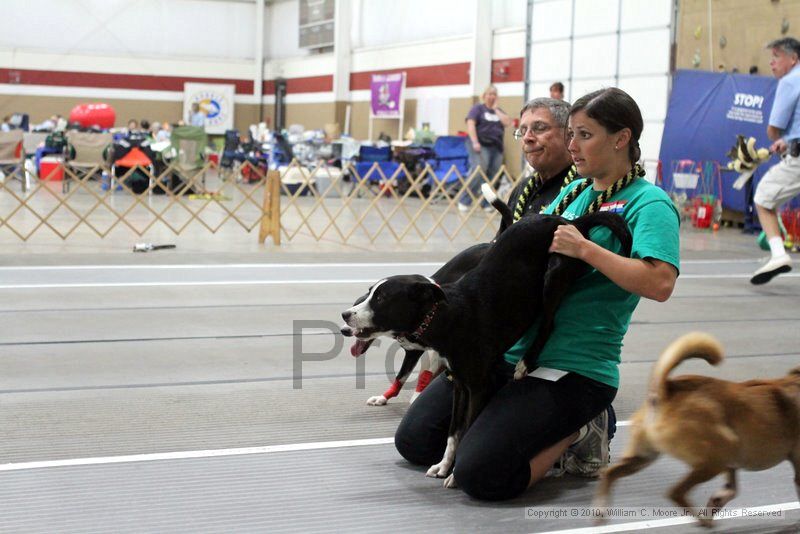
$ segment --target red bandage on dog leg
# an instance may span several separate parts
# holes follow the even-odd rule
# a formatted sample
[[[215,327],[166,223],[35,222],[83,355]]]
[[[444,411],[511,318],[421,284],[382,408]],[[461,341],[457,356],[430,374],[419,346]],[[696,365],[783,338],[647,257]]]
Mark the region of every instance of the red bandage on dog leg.
[[[422,392],[427,386],[430,382],[433,376],[433,372],[426,370],[419,373],[419,375],[416,388],[416,392]]]
[[[382,394],[387,399],[389,399],[397,396],[399,392],[403,387],[403,383],[397,380],[395,380],[393,384]]]

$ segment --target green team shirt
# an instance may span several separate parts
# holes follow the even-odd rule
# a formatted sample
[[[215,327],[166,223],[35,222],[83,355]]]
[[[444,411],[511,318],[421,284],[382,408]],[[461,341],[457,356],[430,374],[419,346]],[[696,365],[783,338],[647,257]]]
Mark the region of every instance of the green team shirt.
[[[556,312],[554,330],[538,358],[538,366],[577,373],[616,388],[619,386],[619,365],[623,338],[640,297],[621,288],[595,269],[575,281]],[[621,214],[626,221],[633,236],[631,258],[653,258],[669,263],[679,270],[679,215],[672,202],[663,190],[640,177],[610,198],[599,210]],[[589,187],[570,204],[562,215],[570,221],[586,213],[589,206],[602,193]],[[533,342],[538,331],[539,319],[505,354],[506,361],[515,365]],[[590,240],[616,253],[620,253],[620,243],[607,227],[596,227],[590,231]],[[577,180],[566,187],[543,213],[551,214],[562,198],[584,180]]]

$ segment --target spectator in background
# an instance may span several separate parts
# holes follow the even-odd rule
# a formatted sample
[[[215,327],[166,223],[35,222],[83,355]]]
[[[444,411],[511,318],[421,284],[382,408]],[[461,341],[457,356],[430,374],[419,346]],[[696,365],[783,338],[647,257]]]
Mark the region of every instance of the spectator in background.
[[[11,121],[11,117],[7,115],[3,117],[3,121],[0,125],[0,131],[7,132],[11,130],[12,128]]]
[[[564,100],[564,87],[563,83],[559,82],[555,82],[549,87],[550,94],[550,98],[560,100]]]
[[[171,126],[169,122],[166,121],[162,123],[161,128],[155,134],[155,138],[157,142],[161,142],[170,140],[171,134]]]
[[[130,119],[127,124],[126,128],[128,133],[131,133],[136,131],[140,128],[139,127],[138,121],[134,119]]]
[[[189,117],[189,125],[194,126],[205,127],[205,122],[206,116],[200,109],[199,103],[195,102],[191,104],[191,109]]]
[[[800,40],[788,37],[770,42],[766,47],[772,51],[770,66],[773,74],[778,80],[775,96],[767,127],[767,135],[773,143],[770,148],[770,152],[782,155],[780,161],[769,169],[758,184],[754,196],[754,200],[759,220],[768,240],[771,256],[765,264],[755,271],[750,281],[757,285],[767,283],[778,274],[790,272],[792,259],[786,252],[778,221],[777,209],[783,204],[800,194],[800,110]]]
[[[144,131],[149,133],[150,127],[151,125],[148,119],[142,119],[139,124],[140,126],[140,130]]]
[[[757,75],[759,74],[759,70],[757,65],[752,65],[749,69],[749,74],[752,75]]]
[[[482,103],[473,106],[466,117],[468,136],[466,142],[470,164],[470,175],[472,179],[468,181],[459,201],[458,206],[459,211],[468,211],[473,199],[466,191],[470,191],[475,198],[480,198],[480,188],[483,181],[478,174],[473,174],[478,167],[484,172],[489,180],[493,179],[501,167],[503,160],[503,139],[505,127],[512,125],[512,120],[498,105],[498,95],[496,87],[489,85],[482,95]],[[499,182],[492,185],[496,188],[499,186]]]

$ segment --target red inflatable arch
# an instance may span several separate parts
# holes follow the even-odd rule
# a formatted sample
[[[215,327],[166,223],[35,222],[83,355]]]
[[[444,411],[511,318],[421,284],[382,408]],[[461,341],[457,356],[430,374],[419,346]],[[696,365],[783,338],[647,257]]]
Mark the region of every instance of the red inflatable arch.
[[[88,127],[97,126],[103,129],[113,128],[116,116],[114,108],[107,104],[103,103],[95,103],[93,104],[81,104],[74,107],[70,112],[69,119],[69,123],[77,123],[84,127]]]

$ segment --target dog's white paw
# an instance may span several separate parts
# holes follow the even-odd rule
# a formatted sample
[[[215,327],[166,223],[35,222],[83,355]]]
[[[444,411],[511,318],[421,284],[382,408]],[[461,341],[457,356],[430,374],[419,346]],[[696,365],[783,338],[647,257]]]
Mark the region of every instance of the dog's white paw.
[[[592,504],[592,512],[595,526],[605,525],[608,521],[608,518],[606,514],[607,506],[603,503],[596,502]]]
[[[455,480],[454,476],[455,475],[451,473],[444,481],[443,485],[445,488],[454,489],[458,488],[458,486]]]
[[[451,467],[450,462],[442,461],[430,467],[426,474],[427,477],[436,478],[443,478],[447,477]]]
[[[380,396],[374,396],[370,397],[367,401],[367,405],[374,406],[382,406],[387,404],[388,400],[387,398],[382,395],[378,395]]]
[[[412,395],[409,400],[409,404],[413,403],[419,396],[420,394],[420,392],[415,391]]]
[[[523,378],[528,375],[528,370],[526,365],[523,359],[520,359],[515,367],[514,378],[515,380],[519,380]]]

